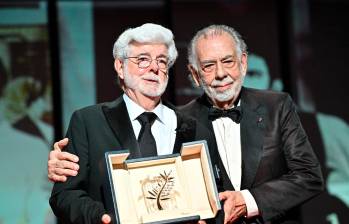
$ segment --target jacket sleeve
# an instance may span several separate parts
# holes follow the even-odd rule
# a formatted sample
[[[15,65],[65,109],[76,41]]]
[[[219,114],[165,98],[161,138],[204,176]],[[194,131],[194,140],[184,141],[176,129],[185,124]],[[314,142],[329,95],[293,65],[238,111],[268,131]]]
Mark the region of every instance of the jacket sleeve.
[[[78,156],[79,158],[79,164],[80,168],[77,176],[73,177],[68,177],[67,181],[63,183],[58,182],[54,184],[50,200],[50,204],[53,211],[59,220],[65,223],[82,223],[86,224],[93,223],[100,223],[102,215],[105,213],[104,207],[101,202],[93,200],[88,194],[89,174],[89,166],[88,137],[86,129],[83,119],[78,110],[72,116],[66,136],[69,138],[69,143],[65,150]]]
[[[316,195],[322,191],[324,186],[321,170],[319,163],[308,140],[307,136],[302,127],[294,105],[291,99],[288,95],[284,95],[277,117],[279,118],[277,123],[278,127],[278,136],[280,136],[280,144],[279,149],[284,158],[279,158],[285,161],[285,167],[280,169],[284,170],[280,176],[272,178],[249,189],[256,201],[260,212],[265,221],[271,221],[282,218],[286,213],[302,203]],[[272,167],[269,169],[279,169],[279,167]]]

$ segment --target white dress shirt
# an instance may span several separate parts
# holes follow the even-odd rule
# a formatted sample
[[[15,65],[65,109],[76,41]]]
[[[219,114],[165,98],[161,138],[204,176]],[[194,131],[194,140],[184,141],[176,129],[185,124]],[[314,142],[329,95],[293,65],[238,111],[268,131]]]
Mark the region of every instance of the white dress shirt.
[[[242,170],[241,166],[242,162],[241,155],[241,143],[240,124],[235,123],[233,120],[227,117],[220,117],[222,118],[215,119],[212,123],[216,140],[219,153],[225,168],[233,186],[236,191],[240,191],[241,189],[241,184]],[[247,211],[247,217],[252,217],[258,215],[259,213],[257,205],[252,195],[247,189],[241,191],[246,203]]]
[[[148,111],[155,113],[157,117],[152,126],[151,131],[154,137],[156,143],[157,151],[158,155],[172,154],[176,136],[177,117],[174,111],[161,103],[161,100],[160,102],[153,111]],[[137,118],[141,113],[146,112],[146,110],[137,104],[132,100],[125,94],[123,94],[123,98],[125,102],[127,109],[131,122],[135,136],[138,138],[139,133],[141,129],[141,125]]]

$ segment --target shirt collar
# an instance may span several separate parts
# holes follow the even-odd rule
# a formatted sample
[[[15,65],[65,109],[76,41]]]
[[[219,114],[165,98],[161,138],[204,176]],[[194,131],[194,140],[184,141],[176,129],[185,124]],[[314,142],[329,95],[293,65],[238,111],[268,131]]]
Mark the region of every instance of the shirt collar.
[[[131,99],[125,94],[123,94],[123,98],[125,102],[129,116],[131,120],[132,121],[136,120],[139,115],[147,111],[142,107],[140,106]],[[164,121],[164,107],[165,107],[162,103],[161,99],[159,103],[154,109],[154,110],[147,112],[152,112],[156,114],[159,121],[162,122]]]

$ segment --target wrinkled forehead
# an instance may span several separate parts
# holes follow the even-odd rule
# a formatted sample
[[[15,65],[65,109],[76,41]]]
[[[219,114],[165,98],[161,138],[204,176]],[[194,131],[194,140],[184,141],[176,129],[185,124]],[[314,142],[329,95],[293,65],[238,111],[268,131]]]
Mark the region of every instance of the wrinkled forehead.
[[[199,37],[197,42],[196,49],[197,56],[199,60],[216,59],[222,58],[227,56],[228,55],[236,56],[237,55],[235,42],[232,37],[228,34],[224,32],[213,32],[205,34],[200,37]]]
[[[132,55],[147,54],[151,56],[160,56],[162,55],[167,56],[168,54],[168,47],[166,44],[162,43],[142,43],[134,41],[130,43],[128,47],[128,55]]]

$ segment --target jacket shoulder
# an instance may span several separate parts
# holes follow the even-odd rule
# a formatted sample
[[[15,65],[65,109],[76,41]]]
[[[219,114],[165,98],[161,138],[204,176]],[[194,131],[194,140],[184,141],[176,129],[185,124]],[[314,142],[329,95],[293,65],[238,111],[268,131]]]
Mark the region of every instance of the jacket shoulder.
[[[242,99],[244,100],[253,101],[255,100],[261,103],[272,104],[277,104],[282,102],[287,101],[291,102],[292,100],[289,94],[285,92],[276,91],[270,90],[262,90],[250,88],[243,88],[242,93]]]
[[[249,88],[244,87],[242,91],[243,93],[258,96],[264,96],[269,97],[284,98],[288,96],[289,96],[289,94],[285,92],[280,91],[268,90],[263,90],[259,89]]]
[[[177,107],[179,111],[183,111],[181,112],[189,110],[194,107],[197,106],[198,102],[197,103],[198,99],[197,98],[190,101],[190,102],[184,105],[181,105]]]
[[[197,116],[201,113],[205,106],[204,106],[202,102],[200,102],[202,97],[199,97],[194,99],[188,103],[184,105],[180,106],[178,106],[178,110],[187,115],[193,117],[197,119]]]
[[[83,118],[87,123],[88,119],[95,119],[99,118],[104,120],[104,116],[103,107],[109,107],[107,108],[113,107],[113,106],[115,103],[115,101],[111,101],[113,102],[105,102],[93,105],[88,106],[75,110],[72,114],[72,118],[77,117]]]

